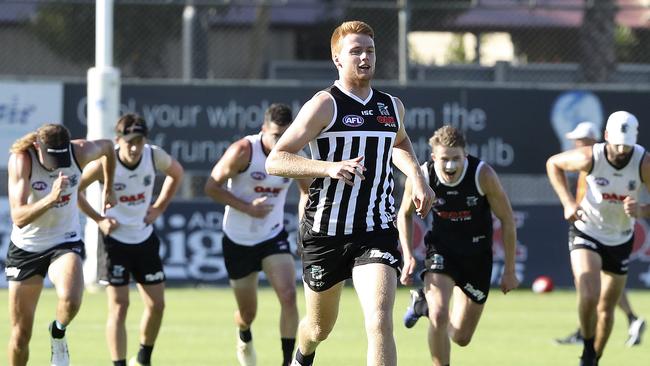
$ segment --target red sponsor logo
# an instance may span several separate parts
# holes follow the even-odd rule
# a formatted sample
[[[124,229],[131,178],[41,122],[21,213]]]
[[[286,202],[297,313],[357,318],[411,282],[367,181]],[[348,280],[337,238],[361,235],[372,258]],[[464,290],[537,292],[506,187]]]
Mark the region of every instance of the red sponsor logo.
[[[603,193],[602,196],[603,200],[612,201],[624,201],[627,196],[625,195],[619,195],[615,193]]]
[[[282,190],[282,188],[270,187],[256,186],[253,190],[257,193],[265,193],[269,194],[278,195]]]
[[[146,193],[143,192],[132,195],[124,195],[119,197],[119,201],[122,203],[129,203],[134,202],[141,201],[145,200],[145,194]]]
[[[444,219],[455,220],[470,220],[471,218],[471,211],[467,210],[462,210],[464,211],[436,211],[436,214],[440,217]]]
[[[60,196],[58,200],[57,199],[57,203],[65,203],[69,202],[71,198],[71,194],[68,194]]]
[[[390,116],[377,116],[377,122],[381,123],[382,124],[392,124],[396,123],[396,121],[394,117]]]

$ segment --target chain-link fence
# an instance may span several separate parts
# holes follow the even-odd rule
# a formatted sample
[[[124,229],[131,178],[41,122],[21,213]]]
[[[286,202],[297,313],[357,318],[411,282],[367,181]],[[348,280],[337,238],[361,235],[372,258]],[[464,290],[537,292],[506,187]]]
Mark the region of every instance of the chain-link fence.
[[[337,73],[330,61],[329,38],[334,27],[345,19],[361,19],[374,26],[378,53],[377,74],[378,79],[409,81],[567,82],[582,81],[639,83],[650,80],[650,4],[644,0],[389,0],[342,1],[326,0],[115,0],[114,48],[115,64],[126,78],[221,79],[282,79],[331,80]],[[86,70],[94,64],[95,40],[95,2],[88,0],[0,0],[0,75],[64,77],[85,77]]]

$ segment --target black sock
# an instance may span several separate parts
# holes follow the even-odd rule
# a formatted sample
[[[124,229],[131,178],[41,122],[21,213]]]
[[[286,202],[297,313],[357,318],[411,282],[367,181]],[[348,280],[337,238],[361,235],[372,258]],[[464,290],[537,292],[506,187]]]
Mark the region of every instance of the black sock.
[[[628,315],[627,313],[628,324],[631,325],[637,318],[637,316],[633,313],[629,313]]]
[[[56,324],[56,321],[53,321],[50,327],[50,330],[52,338],[59,339],[63,338],[65,335],[65,329],[63,330],[59,329]]]
[[[584,346],[583,348],[583,352],[581,358],[584,359],[594,359],[596,358],[596,354],[594,346],[594,337],[587,339],[585,338],[583,341]]]
[[[137,360],[140,364],[147,365],[151,363],[151,356],[153,349],[154,346],[152,345],[149,346],[140,344],[140,348],[139,351],[137,355]]]
[[[113,366],[127,366],[126,361],[127,360],[120,360],[116,361],[113,361]]]
[[[248,343],[249,342],[252,340],[252,334],[250,328],[249,329],[243,330],[239,330],[239,337],[244,343]]]
[[[309,355],[303,355],[300,351],[300,349],[297,349],[295,358],[298,363],[302,366],[312,366],[315,355],[315,352]]]
[[[293,351],[295,344],[295,338],[281,338],[282,347],[283,359],[283,365],[286,365],[285,366],[290,364],[292,360]]]

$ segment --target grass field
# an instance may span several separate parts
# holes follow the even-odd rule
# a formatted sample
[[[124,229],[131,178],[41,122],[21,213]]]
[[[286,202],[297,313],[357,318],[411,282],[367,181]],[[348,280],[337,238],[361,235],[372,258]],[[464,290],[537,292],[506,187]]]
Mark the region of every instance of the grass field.
[[[559,291],[539,296],[523,289],[505,296],[493,289],[477,332],[471,344],[465,348],[453,347],[451,362],[455,365],[535,366],[577,366],[581,346],[556,346],[551,339],[570,333],[576,325],[575,299],[572,291]],[[234,301],[229,289],[225,288],[168,289],[166,314],[161,334],[155,348],[153,361],[155,365],[203,365],[236,366],[235,349],[235,328],[232,321]],[[316,365],[354,366],[365,365],[366,344],[359,304],[353,290],[347,287],[342,298],[340,315],[333,333],[317,350]],[[105,297],[103,293],[93,294],[87,293],[80,313],[69,329],[68,334],[72,365],[77,366],[111,365],[104,339]],[[278,303],[270,289],[261,289],[259,316],[252,328],[260,366],[279,366],[281,362],[280,344],[277,327]],[[401,318],[408,301],[408,291],[400,288],[395,309],[395,334],[400,365],[430,365],[426,341],[426,322],[421,319],[413,329],[408,330],[402,324]],[[600,365],[650,366],[650,333],[646,335],[645,343],[634,348],[624,347],[627,323],[617,309],[617,322]],[[47,365],[49,360],[49,341],[46,327],[53,317],[55,306],[54,290],[45,290],[39,304],[31,346],[31,365]],[[132,301],[128,322],[130,352],[135,351],[138,343],[137,334],[141,305],[136,292],[132,292]],[[638,312],[650,317],[650,291],[631,291],[630,296],[633,305]],[[0,341],[3,345],[0,354],[0,364],[6,364],[6,343],[9,336],[7,310],[0,312]],[[6,306],[7,290],[0,290],[1,303]],[[300,292],[298,302],[303,315],[304,301]]]

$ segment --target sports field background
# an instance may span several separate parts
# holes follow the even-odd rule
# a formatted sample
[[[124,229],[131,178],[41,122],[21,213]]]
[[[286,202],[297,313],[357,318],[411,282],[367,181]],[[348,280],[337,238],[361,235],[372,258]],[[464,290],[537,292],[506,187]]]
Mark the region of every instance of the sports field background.
[[[493,366],[577,366],[581,346],[555,346],[553,339],[570,333],[576,326],[575,298],[573,291],[565,290],[539,295],[526,290],[518,290],[505,296],[493,288],[477,332],[471,344],[467,348],[452,347],[452,364],[467,366],[480,365]],[[203,365],[236,366],[235,349],[236,333],[232,318],[235,303],[229,288],[184,288],[168,290],[166,313],[161,333],[154,352],[154,365]],[[343,294],[338,322],[331,336],[317,350],[316,366],[365,366],[366,342],[361,313],[356,295],[351,287],[347,287]],[[102,293],[85,293],[82,309],[67,333],[73,366],[90,366],[111,365],[104,339],[104,327],[106,316],[106,296]],[[271,289],[263,287],[260,292],[258,317],[253,327],[253,336],[258,355],[258,366],[280,366],[280,344],[277,325],[279,306]],[[401,319],[408,302],[408,290],[402,287],[398,293],[394,315],[399,365],[430,365],[426,340],[426,322],[423,318],[410,330],[404,327]],[[621,311],[616,310],[616,324],[600,366],[650,366],[650,339],[647,332],[643,345],[632,348],[624,347],[628,326]],[[37,311],[31,346],[30,365],[47,365],[49,360],[49,338],[46,327],[53,317],[55,306],[55,292],[47,288],[42,294]],[[129,356],[137,350],[138,323],[142,307],[137,293],[133,289],[128,321],[129,342]],[[6,345],[9,334],[7,312],[7,290],[0,290],[0,300],[6,310],[0,311],[0,337],[1,341],[0,364],[6,364]],[[630,291],[630,298],[635,310],[642,315],[650,316],[650,291]],[[298,299],[301,316],[304,312],[304,300],[301,290]]]

